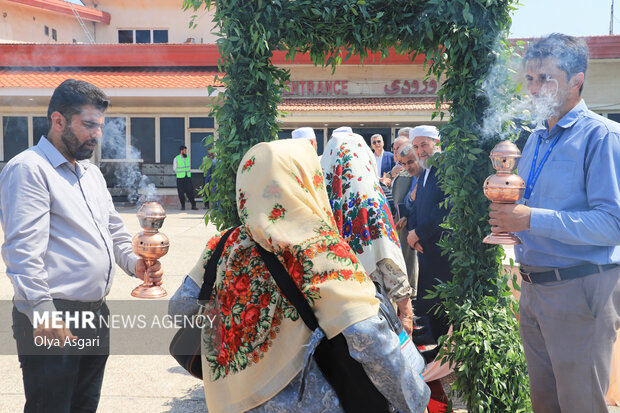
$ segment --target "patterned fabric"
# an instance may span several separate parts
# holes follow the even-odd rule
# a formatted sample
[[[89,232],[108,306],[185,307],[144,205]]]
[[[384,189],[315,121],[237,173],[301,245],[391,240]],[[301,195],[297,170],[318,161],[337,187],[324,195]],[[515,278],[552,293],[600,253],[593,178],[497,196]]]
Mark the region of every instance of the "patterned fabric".
[[[369,275],[372,280],[380,284],[390,300],[395,303],[412,296],[412,288],[407,277],[400,268],[395,266],[392,260],[386,258],[379,261],[376,265],[376,269]]]
[[[312,307],[323,330],[330,339],[352,324],[377,314],[378,308],[374,287],[353,251],[337,232],[331,212],[317,155],[308,142],[288,140],[257,144],[242,159],[237,176],[237,203],[243,225],[230,234],[218,265],[213,295],[221,325],[217,332],[203,330],[203,372],[207,404],[212,412],[240,412],[258,406],[271,398],[289,383],[302,369],[304,350],[311,334],[292,305],[283,297],[256,250],[256,243],[276,254]],[[198,268],[209,259],[222,234],[209,239]],[[202,285],[202,271],[198,270],[189,274],[197,284]],[[309,150],[300,150],[300,145],[307,145]]]
[[[387,200],[379,185],[378,178],[375,173],[375,157],[361,136],[353,133],[334,133],[326,146],[321,162],[324,173],[327,190],[337,226],[342,236],[356,253],[368,274],[374,274],[379,261],[389,259],[406,280],[406,266],[403,258],[399,241]],[[385,285],[388,295],[393,296],[381,278],[377,280]]]
[[[424,368],[424,360],[414,360],[414,364],[403,361],[400,352],[400,343],[383,318],[377,315],[349,326],[342,332],[349,346],[351,355],[362,363],[369,377],[387,399],[402,412],[423,412],[429,400],[430,391],[424,384],[420,375]],[[320,370],[314,359],[310,358],[307,369],[303,378],[304,386],[302,401],[297,402],[302,381],[302,372],[298,373],[283,389],[264,403],[248,411],[252,413],[286,413],[293,412],[316,413],[339,413],[343,411],[336,394]],[[170,300],[169,313],[187,315],[195,314],[199,308],[195,302],[201,288],[188,276]],[[216,412],[207,404],[207,411]]]
[[[430,397],[430,390],[420,376],[424,363],[420,355],[418,364],[408,364],[400,353],[400,342],[384,320],[378,316],[374,316],[354,324],[343,331],[351,355],[361,363],[372,382],[397,410],[404,413],[424,412]],[[334,413],[343,411],[335,393],[323,375],[314,359],[310,359],[304,392],[301,402],[297,404],[298,393],[302,377],[299,373],[288,386],[267,402],[250,411],[251,413],[330,412]]]

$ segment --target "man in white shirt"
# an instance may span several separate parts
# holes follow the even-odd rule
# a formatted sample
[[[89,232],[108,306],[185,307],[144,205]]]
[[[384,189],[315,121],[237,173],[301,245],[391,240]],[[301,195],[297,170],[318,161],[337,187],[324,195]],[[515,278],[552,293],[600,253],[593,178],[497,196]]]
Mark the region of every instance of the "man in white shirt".
[[[378,134],[371,135],[371,147],[374,153],[376,159],[377,169],[377,173],[379,178],[383,178],[384,174],[390,172],[395,165],[394,157],[392,153],[384,150],[384,143],[382,135]]]
[[[51,98],[48,109],[49,132],[36,145],[12,158],[0,173],[0,219],[5,235],[2,256],[6,264],[6,272],[14,286],[13,326],[23,378],[26,401],[24,412],[43,412],[96,411],[105,367],[109,351],[109,328],[99,320],[110,315],[104,297],[109,293],[116,264],[129,274],[144,279],[146,274],[156,285],[161,283],[162,270],[159,261],[148,268],[132,251],[132,240],[114,206],[104,178],[99,169],[88,161],[101,138],[108,98],[102,91],[90,83],[69,79],[56,88]],[[88,348],[77,349],[74,345],[77,339],[90,340]],[[83,322],[82,314],[95,318],[93,325]],[[63,315],[63,319],[45,323],[41,320],[58,316]]]

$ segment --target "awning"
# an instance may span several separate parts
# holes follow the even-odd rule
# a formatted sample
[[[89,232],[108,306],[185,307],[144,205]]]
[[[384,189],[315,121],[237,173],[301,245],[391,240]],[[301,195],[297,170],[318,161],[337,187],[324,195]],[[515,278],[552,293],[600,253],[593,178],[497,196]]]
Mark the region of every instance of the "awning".
[[[361,97],[358,98],[286,98],[277,106],[280,110],[288,112],[319,111],[431,111],[435,110],[436,97]],[[441,110],[449,110],[449,105],[445,103],[441,105]]]
[[[89,82],[103,89],[116,88],[142,88],[146,89],[161,88],[189,89],[194,88],[206,88],[210,86],[218,86],[215,81],[215,77],[219,72],[213,71],[185,69],[150,70],[151,69],[131,70],[111,70],[75,70],[61,71],[19,70],[0,70],[0,88],[55,88],[66,79],[70,78]]]

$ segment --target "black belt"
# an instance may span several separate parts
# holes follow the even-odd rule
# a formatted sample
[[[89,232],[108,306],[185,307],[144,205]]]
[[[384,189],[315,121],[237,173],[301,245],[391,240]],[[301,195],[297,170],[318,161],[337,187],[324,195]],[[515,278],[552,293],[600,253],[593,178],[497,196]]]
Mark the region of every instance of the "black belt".
[[[74,310],[77,311],[97,311],[102,307],[105,302],[105,298],[96,301],[90,302],[77,301],[61,299],[53,299],[53,302],[57,310],[62,311]]]
[[[573,279],[583,277],[597,273],[601,273],[610,270],[619,266],[620,264],[607,264],[603,265],[589,264],[585,264],[576,266],[564,268],[556,268],[550,271],[538,272],[527,272],[520,270],[520,273],[523,280],[528,283],[540,283],[564,280]]]

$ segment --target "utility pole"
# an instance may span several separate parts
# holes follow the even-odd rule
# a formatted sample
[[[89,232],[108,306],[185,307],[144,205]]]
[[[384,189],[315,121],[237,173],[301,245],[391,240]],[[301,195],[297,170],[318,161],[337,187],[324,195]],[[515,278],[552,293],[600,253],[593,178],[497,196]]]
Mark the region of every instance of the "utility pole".
[[[614,0],[612,0],[611,5],[610,25],[609,31],[609,35],[613,35],[613,30],[614,12]]]

